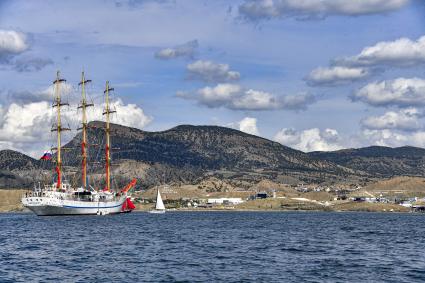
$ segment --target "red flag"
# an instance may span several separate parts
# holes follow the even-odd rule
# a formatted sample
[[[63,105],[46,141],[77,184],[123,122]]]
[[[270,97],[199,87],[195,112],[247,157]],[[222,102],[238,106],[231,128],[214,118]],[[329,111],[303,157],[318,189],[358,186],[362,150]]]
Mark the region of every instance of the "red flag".
[[[42,160],[51,160],[52,158],[52,154],[49,152],[45,152],[41,158],[39,159]]]

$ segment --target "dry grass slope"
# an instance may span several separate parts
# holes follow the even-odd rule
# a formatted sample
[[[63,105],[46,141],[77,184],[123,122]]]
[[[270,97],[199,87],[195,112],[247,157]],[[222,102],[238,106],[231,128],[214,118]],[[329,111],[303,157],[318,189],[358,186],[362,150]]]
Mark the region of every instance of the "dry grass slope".
[[[25,192],[22,190],[0,190],[0,212],[18,211],[22,211],[23,207],[21,203],[21,199],[22,195]]]
[[[316,203],[310,202],[301,201],[289,199],[260,199],[252,201],[245,202],[234,207],[237,209],[244,210],[259,210],[263,211],[270,210],[326,210],[322,205]]]
[[[332,209],[336,211],[351,211],[374,212],[386,212],[390,211],[399,212],[409,212],[410,210],[411,209],[396,204],[382,203],[372,203],[362,202],[358,203],[354,202],[346,202],[348,203],[344,203],[333,205]]]
[[[400,195],[414,197],[414,196],[421,197],[425,197],[425,178],[413,177],[396,177],[387,180],[379,181],[375,183],[370,184],[363,188],[359,193],[360,194],[367,192],[374,195],[378,196],[382,193],[383,195],[390,196],[395,196]]]

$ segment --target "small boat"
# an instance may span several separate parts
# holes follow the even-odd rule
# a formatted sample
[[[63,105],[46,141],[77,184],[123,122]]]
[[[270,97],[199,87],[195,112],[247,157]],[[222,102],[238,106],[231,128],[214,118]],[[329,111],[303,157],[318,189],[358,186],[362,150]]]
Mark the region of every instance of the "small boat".
[[[157,194],[155,209],[150,211],[149,212],[149,213],[153,213],[160,214],[165,213],[166,210],[163,202],[158,187]]]

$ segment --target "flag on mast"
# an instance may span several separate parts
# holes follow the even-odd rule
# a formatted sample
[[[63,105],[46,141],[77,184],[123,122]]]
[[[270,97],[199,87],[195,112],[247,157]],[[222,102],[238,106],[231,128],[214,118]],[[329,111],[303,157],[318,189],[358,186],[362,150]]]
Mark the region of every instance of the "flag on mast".
[[[41,160],[51,160],[52,158],[52,153],[48,151],[46,151],[40,159]]]

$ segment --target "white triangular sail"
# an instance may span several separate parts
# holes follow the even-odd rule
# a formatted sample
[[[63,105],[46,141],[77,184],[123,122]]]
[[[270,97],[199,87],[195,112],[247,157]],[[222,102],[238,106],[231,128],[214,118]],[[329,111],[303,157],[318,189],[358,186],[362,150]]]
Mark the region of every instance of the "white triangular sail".
[[[155,209],[158,210],[165,210],[165,207],[160,194],[159,190],[158,188],[157,193],[156,204]]]

